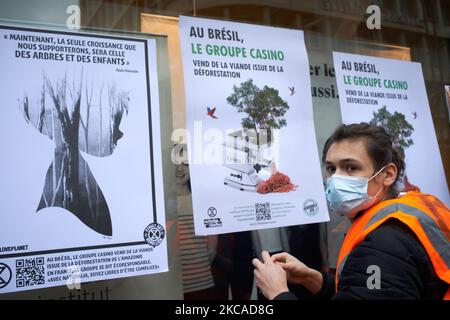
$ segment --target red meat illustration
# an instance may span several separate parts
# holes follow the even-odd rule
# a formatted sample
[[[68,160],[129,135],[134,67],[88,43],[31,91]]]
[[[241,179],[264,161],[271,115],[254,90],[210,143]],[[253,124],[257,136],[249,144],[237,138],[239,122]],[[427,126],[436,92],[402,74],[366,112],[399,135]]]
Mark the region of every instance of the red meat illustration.
[[[293,191],[298,187],[292,183],[290,178],[286,175],[278,171],[269,176],[271,177],[265,181],[258,184],[257,188],[257,192],[263,194],[274,192],[288,192]]]

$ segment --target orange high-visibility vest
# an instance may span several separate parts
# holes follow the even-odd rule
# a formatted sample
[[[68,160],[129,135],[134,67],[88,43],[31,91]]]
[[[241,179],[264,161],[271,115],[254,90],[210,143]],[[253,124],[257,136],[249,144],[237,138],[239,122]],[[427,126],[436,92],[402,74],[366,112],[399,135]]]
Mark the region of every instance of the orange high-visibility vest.
[[[399,220],[411,229],[415,234],[425,249],[439,278],[449,284],[449,288],[444,298],[446,300],[450,300],[450,211],[448,207],[434,196],[417,192],[410,192],[399,198],[380,202],[367,210],[353,222],[345,238],[339,254],[336,276],[336,292],[337,292],[339,278],[348,257],[354,248],[358,246],[365,238],[367,235],[388,219],[394,218]]]

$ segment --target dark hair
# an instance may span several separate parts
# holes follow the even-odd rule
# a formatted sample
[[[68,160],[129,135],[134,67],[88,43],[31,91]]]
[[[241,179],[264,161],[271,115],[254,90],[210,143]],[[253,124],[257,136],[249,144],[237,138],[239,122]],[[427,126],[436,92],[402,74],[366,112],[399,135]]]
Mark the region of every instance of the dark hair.
[[[404,171],[405,165],[404,161],[400,154],[393,146],[391,136],[387,133],[383,127],[373,125],[366,123],[360,123],[358,124],[341,124],[327,140],[324,146],[322,158],[322,162],[325,163],[328,150],[333,143],[349,139],[351,140],[364,139],[367,153],[372,160],[372,162],[376,172],[390,163],[394,163],[398,170],[397,176],[394,183],[389,188],[388,192],[391,197],[394,197],[398,195],[398,191],[396,188],[397,183]]]

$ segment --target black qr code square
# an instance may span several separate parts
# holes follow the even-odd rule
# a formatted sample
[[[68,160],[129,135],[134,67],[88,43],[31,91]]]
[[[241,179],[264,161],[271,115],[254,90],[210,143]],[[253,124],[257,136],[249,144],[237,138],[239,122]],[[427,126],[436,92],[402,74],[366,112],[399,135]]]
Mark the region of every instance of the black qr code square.
[[[265,202],[267,203],[257,203],[255,204],[256,216],[256,221],[260,221],[271,220],[271,213],[270,206],[270,202]]]
[[[16,260],[16,287],[28,287],[32,286],[45,284],[45,276],[44,257],[37,257],[39,258],[21,259]]]

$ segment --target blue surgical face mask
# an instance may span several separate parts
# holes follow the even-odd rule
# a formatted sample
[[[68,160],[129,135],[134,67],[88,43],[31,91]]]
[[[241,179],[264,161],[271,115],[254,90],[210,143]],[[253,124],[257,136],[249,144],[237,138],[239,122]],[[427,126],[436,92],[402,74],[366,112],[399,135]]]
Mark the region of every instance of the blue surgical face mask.
[[[383,189],[383,185],[377,193],[377,194],[371,197],[367,193],[369,181],[379,174],[385,167],[384,167],[370,178],[349,176],[334,174],[327,180],[326,187],[326,197],[331,211],[341,215],[345,215],[351,219],[360,211],[368,208],[376,203],[379,195]]]

